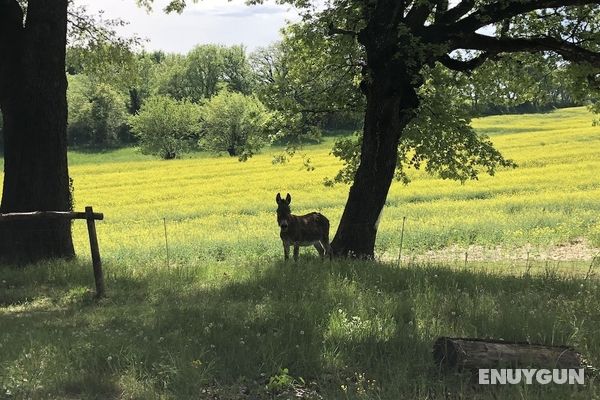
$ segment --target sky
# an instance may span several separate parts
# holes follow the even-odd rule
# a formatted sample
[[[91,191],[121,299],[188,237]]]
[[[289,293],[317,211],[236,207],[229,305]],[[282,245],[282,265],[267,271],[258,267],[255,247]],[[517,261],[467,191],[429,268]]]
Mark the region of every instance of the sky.
[[[165,14],[162,10],[169,0],[155,0],[153,10],[150,14],[144,9],[137,7],[135,0],[75,0],[76,5],[86,6],[92,14],[104,10],[104,18],[110,19],[119,18],[130,23],[116,31],[123,36],[135,35],[148,40],[143,47],[148,50],[163,50],[169,52],[185,53],[197,45],[210,43],[228,45],[244,44],[249,51],[269,44],[279,39],[279,30],[289,21],[299,21],[298,15],[289,5],[278,5],[273,2],[266,2],[262,5],[250,6],[246,5],[243,0],[203,0],[195,4],[191,2],[182,14]]]

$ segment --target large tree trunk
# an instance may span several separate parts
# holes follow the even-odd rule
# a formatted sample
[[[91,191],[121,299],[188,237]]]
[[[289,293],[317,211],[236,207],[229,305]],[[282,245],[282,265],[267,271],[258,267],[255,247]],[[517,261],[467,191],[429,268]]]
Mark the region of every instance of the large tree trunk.
[[[67,118],[65,58],[67,23],[67,0],[29,0],[25,28],[18,14],[20,7],[15,0],[0,0],[0,52],[3,66],[0,72],[0,105],[4,119],[4,177],[2,198],[0,209],[2,213],[34,211],[67,211],[71,209],[71,198],[67,162],[66,128]],[[53,257],[69,257],[74,255],[70,221],[52,220],[0,223],[0,259],[9,262],[30,262]]]
[[[385,26],[368,28],[360,39],[366,48],[368,66],[365,70],[362,89],[366,96],[367,104],[364,123],[360,162],[337,232],[331,244],[333,253],[339,256],[349,256],[361,258],[373,258],[374,249],[379,219],[395,172],[399,142],[402,132],[414,116],[419,103],[416,91],[421,84],[408,74],[409,69],[398,55],[397,36],[387,32]],[[385,45],[387,36],[389,46]]]

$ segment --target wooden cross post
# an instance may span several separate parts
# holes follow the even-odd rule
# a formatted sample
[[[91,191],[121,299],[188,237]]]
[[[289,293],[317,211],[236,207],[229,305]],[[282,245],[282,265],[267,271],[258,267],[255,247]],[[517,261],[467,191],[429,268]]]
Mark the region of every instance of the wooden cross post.
[[[85,209],[90,245],[96,288],[96,297],[100,298],[104,297],[105,293],[103,274],[98,242],[96,231],[93,209],[91,206],[86,206]]]

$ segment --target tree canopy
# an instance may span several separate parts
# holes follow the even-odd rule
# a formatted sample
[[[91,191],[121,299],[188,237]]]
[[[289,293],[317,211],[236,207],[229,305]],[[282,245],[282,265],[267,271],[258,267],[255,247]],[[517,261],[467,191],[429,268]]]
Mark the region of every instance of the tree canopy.
[[[259,149],[265,145],[268,141],[270,114],[263,104],[254,96],[249,96],[224,89],[203,105],[200,110],[201,116],[201,134],[200,143],[202,147],[217,152],[226,152],[231,156],[235,156],[242,160],[247,160]]]
[[[156,155],[164,159],[174,159],[190,151],[196,147],[200,128],[199,106],[187,100],[177,100],[164,96],[154,96],[147,100],[136,115],[130,117],[129,122],[132,132],[140,139],[140,146],[143,153]]]

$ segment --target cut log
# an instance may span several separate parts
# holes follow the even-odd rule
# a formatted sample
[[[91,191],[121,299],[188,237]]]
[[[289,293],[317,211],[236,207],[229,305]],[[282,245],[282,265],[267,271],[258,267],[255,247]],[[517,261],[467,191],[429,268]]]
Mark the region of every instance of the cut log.
[[[581,354],[569,346],[557,346],[503,341],[503,340],[439,337],[433,345],[433,356],[437,366],[449,368],[455,368],[461,370],[470,370],[502,368],[534,368],[563,369],[578,368],[592,369]]]

